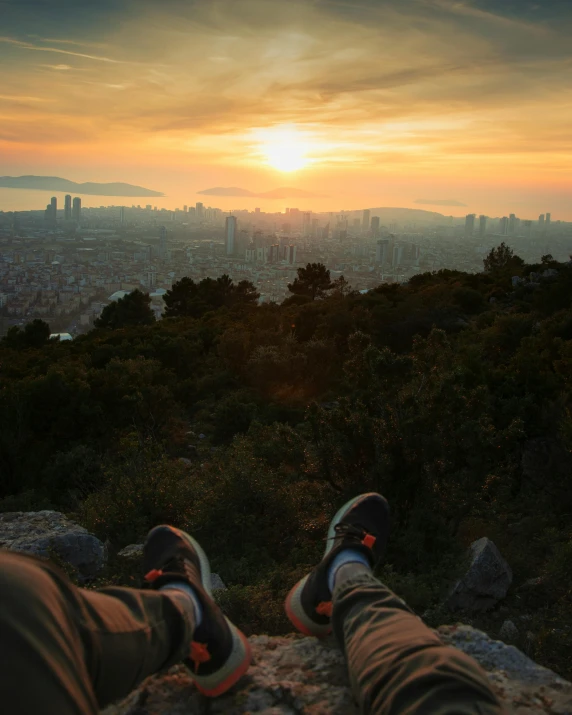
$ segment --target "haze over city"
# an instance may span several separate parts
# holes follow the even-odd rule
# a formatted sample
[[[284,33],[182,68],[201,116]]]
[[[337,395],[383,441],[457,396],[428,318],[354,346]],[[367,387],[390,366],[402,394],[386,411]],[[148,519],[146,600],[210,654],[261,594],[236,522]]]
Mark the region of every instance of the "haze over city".
[[[531,219],[548,210],[563,220],[572,220],[571,184],[572,64],[572,7],[568,1],[520,2],[421,0],[343,2],[241,1],[136,3],[106,0],[96,3],[9,1],[3,3],[0,54],[3,70],[0,89],[2,174],[58,176],[79,182],[127,182],[165,193],[153,204],[170,209],[201,200],[197,192],[214,187],[240,187],[259,194],[287,185],[322,196],[297,202],[301,209],[332,211],[379,206],[417,207],[416,201],[434,202],[435,210],[461,217],[468,212],[500,217],[512,213]],[[13,189],[0,189],[1,211],[42,208],[50,197]],[[255,209],[261,199],[244,196],[216,198],[220,209]],[[264,199],[265,211],[284,210],[284,200]],[[85,207],[104,203],[96,197],[83,197]]]

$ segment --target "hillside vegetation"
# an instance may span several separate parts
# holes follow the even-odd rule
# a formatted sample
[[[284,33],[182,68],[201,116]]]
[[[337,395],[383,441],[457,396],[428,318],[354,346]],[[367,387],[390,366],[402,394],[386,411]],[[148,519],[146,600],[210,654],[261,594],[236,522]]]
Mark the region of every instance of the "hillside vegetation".
[[[228,279],[174,287],[166,299],[169,317],[155,323],[144,313],[149,306],[140,295],[141,321],[130,310],[114,307],[95,330],[68,343],[49,342],[42,324],[11,331],[0,346],[0,510],[55,508],[73,515],[114,549],[142,540],[149,527],[164,521],[195,533],[229,588],[222,597],[224,608],[250,632],[284,633],[290,630],[281,610],[287,588],[322,555],[327,522],[340,504],[360,491],[381,491],[392,505],[392,535],[382,576],[431,621],[440,619],[439,603],[461,565],[466,546],[483,535],[493,539],[514,570],[515,581],[504,607],[512,616],[525,615],[529,655],[570,678],[572,665],[572,525],[572,265],[555,263],[548,255],[537,265],[526,265],[502,246],[486,258],[486,272],[473,275],[450,270],[418,275],[406,285],[382,285],[365,295],[353,294],[344,281],[329,286],[321,267],[307,266],[292,285],[292,297],[280,305],[258,305],[253,285],[230,286]],[[110,581],[132,583],[127,574],[110,571]],[[531,579],[539,579],[533,593],[521,586]],[[318,288],[303,286],[314,274]]]

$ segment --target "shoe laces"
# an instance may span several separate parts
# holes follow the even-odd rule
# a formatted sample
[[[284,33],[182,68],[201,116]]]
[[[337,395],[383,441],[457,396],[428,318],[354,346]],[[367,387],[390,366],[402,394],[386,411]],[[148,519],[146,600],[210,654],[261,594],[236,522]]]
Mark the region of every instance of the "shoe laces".
[[[342,522],[334,526],[335,535],[327,539],[340,539],[349,538],[355,540],[371,549],[375,543],[376,537],[372,535],[363,528],[355,525]]]

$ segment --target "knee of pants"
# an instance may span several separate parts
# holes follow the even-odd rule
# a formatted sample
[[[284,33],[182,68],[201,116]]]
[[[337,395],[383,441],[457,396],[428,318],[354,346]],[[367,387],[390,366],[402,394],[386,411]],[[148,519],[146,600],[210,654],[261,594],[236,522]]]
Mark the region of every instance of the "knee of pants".
[[[13,623],[20,617],[29,617],[38,611],[38,606],[45,606],[47,602],[61,601],[61,597],[57,586],[47,570],[43,568],[42,564],[29,557],[7,552],[0,552],[0,621]]]

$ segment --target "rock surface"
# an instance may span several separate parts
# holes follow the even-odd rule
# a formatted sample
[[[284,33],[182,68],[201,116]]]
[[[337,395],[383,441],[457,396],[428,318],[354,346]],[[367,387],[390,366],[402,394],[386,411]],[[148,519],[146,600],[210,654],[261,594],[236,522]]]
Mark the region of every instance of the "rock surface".
[[[32,554],[48,559],[53,551],[61,560],[76,568],[81,576],[88,577],[96,575],[106,563],[106,552],[103,543],[84,528],[70,520],[60,512],[46,510],[37,512],[9,512],[0,514],[0,548]]]
[[[492,541],[484,537],[472,543],[469,554],[471,560],[467,572],[454,586],[446,602],[447,607],[454,610],[477,611],[487,610],[493,606],[501,599],[505,597],[512,580],[512,571]]]
[[[131,544],[125,547],[117,553],[117,556],[127,559],[140,559],[143,555],[143,543],[139,544]],[[213,591],[226,589],[226,587],[220,576],[216,573],[211,573],[211,587]]]
[[[176,666],[166,673],[149,678],[123,702],[106,709],[105,715],[183,715],[261,713],[267,715],[357,715],[358,711],[351,694],[345,663],[341,653],[333,642],[321,642],[313,638],[255,636],[250,638],[255,659],[247,675],[228,693],[210,702],[197,692],[187,671],[183,666]],[[459,648],[476,659],[486,670],[493,688],[504,704],[507,712],[522,715],[569,715],[572,711],[572,685],[545,668],[540,667],[515,648],[490,639],[487,635],[468,626],[442,626],[438,632],[444,642]]]

